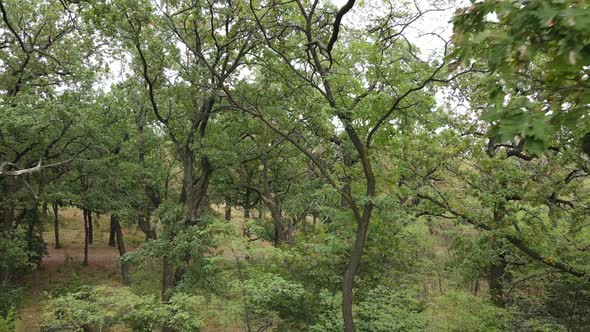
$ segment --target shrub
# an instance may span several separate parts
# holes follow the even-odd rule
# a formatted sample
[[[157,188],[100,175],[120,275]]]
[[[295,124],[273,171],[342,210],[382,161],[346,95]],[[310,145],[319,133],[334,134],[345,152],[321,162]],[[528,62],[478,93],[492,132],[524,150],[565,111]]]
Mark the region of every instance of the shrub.
[[[118,325],[124,325],[131,328],[135,331],[152,331],[163,326],[168,326],[180,331],[198,331],[203,324],[196,313],[196,308],[202,304],[202,300],[196,297],[180,293],[173,296],[168,304],[163,304],[155,296],[140,296],[133,293],[127,288],[107,287],[84,287],[80,291],[49,300],[51,301],[47,307],[51,309],[43,315],[42,331],[68,331],[91,327],[101,330]]]
[[[433,331],[470,331],[474,332],[479,331],[485,332],[502,331],[508,331],[511,317],[510,313],[506,310],[495,306],[491,303],[465,292],[455,291],[451,291],[437,298],[434,304],[430,307],[428,311],[431,317],[430,325],[428,330]]]

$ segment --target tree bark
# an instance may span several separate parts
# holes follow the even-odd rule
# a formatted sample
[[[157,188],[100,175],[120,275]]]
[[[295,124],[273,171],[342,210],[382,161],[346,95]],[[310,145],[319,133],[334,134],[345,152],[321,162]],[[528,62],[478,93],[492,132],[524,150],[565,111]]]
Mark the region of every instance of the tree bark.
[[[353,301],[353,294],[354,278],[359,267],[366,240],[370,215],[370,211],[368,217],[359,222],[356,234],[355,242],[350,254],[349,262],[346,270],[344,276],[342,288],[343,290],[343,310],[344,328],[346,332],[351,332],[355,331],[355,326],[354,324],[352,307]]]
[[[291,248],[294,244],[294,231],[295,221],[293,218],[289,218],[287,221],[287,229],[286,240],[290,247],[291,245]]]
[[[55,249],[60,249],[61,247],[59,235],[59,218],[58,214],[59,206],[57,202],[53,202],[52,204],[54,224],[55,247]]]
[[[224,219],[227,221],[231,221],[231,219],[232,209],[230,204],[226,202],[225,208]]]
[[[115,226],[113,218],[113,217],[111,214],[109,233],[109,246],[114,247],[116,246],[116,233]]]
[[[279,247],[281,243],[286,240],[286,234],[283,223],[281,210],[278,202],[268,197],[264,197],[263,199],[266,203],[271,215],[273,221],[274,233],[274,246]]]
[[[123,234],[122,229],[117,216],[115,215],[111,215],[111,223],[113,226],[116,236],[117,247],[119,252],[120,257],[126,254],[126,250],[124,242]],[[130,284],[129,267],[128,263],[124,262],[121,262],[121,266],[122,280],[123,284],[128,285]]]
[[[510,282],[510,273],[506,271],[508,264],[505,258],[505,254],[502,250],[502,245],[500,240],[499,242],[495,235],[492,235],[490,239],[490,243],[492,250],[500,252],[494,261],[490,263],[488,270],[488,275],[489,291],[492,302],[499,307],[505,307],[506,303],[506,300],[504,292],[504,285],[508,282]],[[494,227],[501,224],[503,220],[505,212],[504,204],[499,204],[495,208],[493,213],[494,223]]]
[[[500,253],[495,261],[491,262],[488,268],[488,278],[490,298],[495,305],[499,307],[506,307],[505,285],[511,283],[511,273],[507,271],[508,265],[504,253]],[[497,251],[502,249],[502,245],[498,243],[495,235],[492,235],[491,240],[491,246],[493,250]]]
[[[149,216],[140,215],[138,218],[138,225],[140,229],[146,236],[146,241],[156,239],[157,237],[156,231],[151,225]]]
[[[84,225],[84,254],[83,265],[86,266],[88,265],[88,254],[89,236],[88,215],[87,209],[83,209]]]
[[[93,227],[92,212],[91,210],[87,210],[88,222],[88,239],[89,244],[93,244]]]

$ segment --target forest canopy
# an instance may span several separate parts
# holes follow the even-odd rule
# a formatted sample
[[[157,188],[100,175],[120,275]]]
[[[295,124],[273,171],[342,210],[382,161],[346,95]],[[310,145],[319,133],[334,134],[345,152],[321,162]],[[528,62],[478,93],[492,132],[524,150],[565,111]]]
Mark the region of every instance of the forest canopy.
[[[487,0],[470,2],[370,0],[0,0],[0,331],[587,331],[590,327],[590,118],[590,2],[577,0]]]

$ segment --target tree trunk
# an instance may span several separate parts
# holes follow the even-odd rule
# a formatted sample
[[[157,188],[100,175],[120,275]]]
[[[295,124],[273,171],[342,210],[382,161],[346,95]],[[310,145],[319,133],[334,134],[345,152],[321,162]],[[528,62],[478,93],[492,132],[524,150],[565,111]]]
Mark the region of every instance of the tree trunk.
[[[294,244],[294,230],[295,220],[292,218],[288,218],[287,223],[287,229],[286,240],[290,247],[291,245],[291,248]]]
[[[230,204],[226,203],[225,208],[224,219],[227,221],[231,221],[231,219],[232,209]]]
[[[119,252],[120,256],[121,257],[126,254],[126,250],[124,242],[122,229],[117,216],[111,214],[111,223],[113,226],[116,236],[117,247]],[[130,284],[129,270],[129,266],[127,262],[121,262],[121,266],[122,280],[123,284],[128,285]]]
[[[180,202],[184,204],[187,210],[186,223],[187,226],[197,225],[201,220],[203,211],[206,206],[207,199],[206,198],[209,182],[213,169],[206,156],[201,158],[201,174],[196,182],[193,180],[194,164],[193,152],[189,150],[183,159],[183,187]],[[162,263],[162,287],[161,291],[163,302],[169,301],[170,291],[174,286],[176,281],[180,280],[184,271],[176,271],[175,264],[168,257],[164,256]],[[163,327],[163,331],[169,331],[167,327]],[[188,262],[190,257],[184,258]]]
[[[501,241],[498,241],[495,235],[492,235],[490,239],[490,243],[492,250],[499,252],[499,253],[495,260],[491,262],[488,271],[488,279],[490,296],[493,303],[500,307],[504,307],[506,304],[506,300],[504,292],[504,284],[509,281],[510,273],[506,271],[508,264],[505,258],[505,254],[503,253]],[[493,216],[495,225],[500,225],[504,217],[504,208],[503,204],[499,204],[494,210]]]
[[[139,227],[146,236],[146,241],[156,239],[157,237],[156,231],[151,225],[149,216],[140,215],[138,218],[138,225]]]
[[[8,231],[13,229],[16,220],[15,215],[15,208],[13,204],[0,207],[0,222],[2,223],[1,227],[2,227],[1,231]],[[11,197],[11,195],[17,192],[18,188],[15,182],[16,180],[11,177],[0,178],[0,197]]]
[[[109,246],[114,247],[116,246],[116,231],[113,216],[111,215],[110,223],[109,240]]]
[[[280,246],[281,243],[285,241],[285,232],[281,214],[280,207],[274,203],[271,203],[267,201],[269,210],[271,214],[271,217],[273,221],[274,229],[274,246],[276,247]]]
[[[363,218],[358,224],[354,246],[351,251],[348,265],[344,275],[343,283],[342,287],[343,291],[343,308],[344,330],[347,332],[351,332],[355,331],[355,327],[353,319],[353,313],[352,309],[353,299],[353,295],[354,277],[359,267],[366,240],[370,215],[369,211],[369,218]]]
[[[497,256],[495,261],[491,262],[488,271],[488,278],[490,297],[494,304],[499,307],[506,307],[506,299],[504,289],[504,285],[510,282],[510,272],[506,271],[508,264],[505,258],[505,254],[502,253]],[[498,250],[502,248],[497,241],[496,236],[492,234],[491,241],[491,246],[493,250]]]
[[[89,236],[88,215],[87,209],[83,209],[84,225],[84,254],[83,265],[86,266],[88,265],[88,254]]]
[[[92,216],[92,212],[91,210],[87,210],[88,226],[88,240],[89,244],[93,244],[93,225]]]
[[[57,202],[53,202],[52,204],[54,224],[55,247],[55,249],[60,249],[61,247],[59,235],[59,219],[58,212],[59,206]]]
[[[506,265],[502,262],[498,262],[490,264],[488,278],[490,295],[492,302],[496,305],[500,307],[504,307],[506,303],[504,293],[504,283],[503,276],[505,271]]]

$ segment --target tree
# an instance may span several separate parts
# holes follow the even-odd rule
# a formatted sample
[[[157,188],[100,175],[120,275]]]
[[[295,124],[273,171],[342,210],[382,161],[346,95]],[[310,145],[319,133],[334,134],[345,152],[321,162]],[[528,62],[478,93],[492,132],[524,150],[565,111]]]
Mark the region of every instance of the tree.
[[[445,62],[431,63],[420,60],[414,47],[404,40],[403,28],[412,23],[411,18],[399,24],[398,29],[391,29],[389,22],[396,16],[394,12],[389,12],[372,22],[366,30],[348,30],[344,36],[339,35],[342,18],[355,4],[352,0],[338,10],[315,1],[308,3],[300,1],[266,7],[251,1],[250,6],[265,44],[264,57],[255,62],[261,73],[258,78],[266,89],[275,90],[275,95],[288,96],[295,91],[300,94],[294,103],[277,101],[278,108],[259,107],[258,103],[244,95],[236,96],[228,86],[225,91],[233,106],[259,119],[272,130],[298,148],[314,165],[318,173],[346,200],[350,214],[357,224],[348,266],[342,279],[344,331],[354,331],[352,310],[354,277],[360,264],[377,195],[376,178],[374,164],[377,153],[374,144],[383,130],[388,126],[394,113],[414,108],[420,109],[429,107],[429,85],[438,82],[446,82],[453,78],[445,74]],[[338,167],[345,174],[353,174],[358,177],[350,180],[336,178],[341,175],[327,166],[333,164],[323,158],[301,138],[293,127],[275,120],[272,114],[282,108],[294,120],[311,123],[315,120],[336,121],[345,134],[343,140],[337,136],[338,127],[319,127],[313,134],[331,142],[330,151],[336,151],[341,158]],[[302,104],[302,92],[309,96],[307,102],[315,101],[315,105]],[[418,9],[412,18],[419,17],[424,13]],[[347,40],[339,47],[336,43],[339,38]]]
[[[27,229],[23,239],[27,243],[30,262],[39,262],[44,252],[44,244],[41,237],[42,226],[39,219],[37,209],[45,193],[46,186],[87,149],[87,142],[79,131],[83,123],[74,120],[84,113],[88,94],[87,90],[101,70],[101,55],[97,50],[102,38],[95,38],[85,32],[86,26],[80,17],[85,7],[73,4],[66,9],[60,1],[0,1],[0,27],[3,37],[0,50],[0,59],[2,66],[0,73],[0,111],[2,115],[0,126],[0,218],[2,222],[0,241],[9,241],[17,228]],[[44,170],[52,170],[53,174],[46,177],[39,174]]]
[[[502,143],[519,137],[524,147],[533,153],[540,153],[553,146],[549,143],[563,130],[574,132],[574,138],[580,142],[583,137],[582,148],[588,155],[590,151],[589,136],[585,134],[590,131],[587,119],[587,104],[590,100],[586,92],[589,87],[590,48],[588,42],[590,35],[590,11],[587,3],[573,0],[556,2],[547,0],[528,1],[523,3],[499,0],[487,0],[473,3],[470,7],[458,10],[453,20],[454,24],[453,42],[457,46],[449,56],[457,65],[468,66],[474,62],[489,67],[490,73],[478,81],[479,87],[487,92],[489,99],[482,119],[492,124],[488,134]]]

